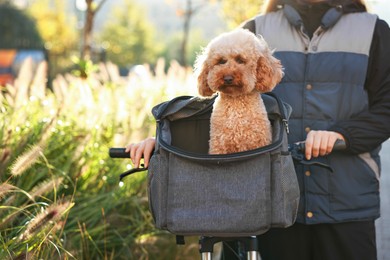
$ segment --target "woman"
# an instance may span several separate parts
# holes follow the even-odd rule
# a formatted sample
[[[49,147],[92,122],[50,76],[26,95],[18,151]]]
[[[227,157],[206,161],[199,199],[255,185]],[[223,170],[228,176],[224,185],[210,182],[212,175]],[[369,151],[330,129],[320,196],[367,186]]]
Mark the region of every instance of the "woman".
[[[376,259],[375,225],[374,220],[379,217],[379,171],[380,167],[379,154],[380,144],[389,138],[390,116],[390,32],[387,24],[373,15],[367,13],[365,3],[360,0],[269,0],[265,6],[265,14],[256,17],[245,23],[244,27],[262,35],[272,48],[275,48],[275,56],[280,59],[285,69],[285,76],[274,92],[293,107],[293,113],[290,120],[290,131],[289,142],[306,141],[306,159],[319,156],[334,168],[333,173],[317,167],[299,167],[297,173],[301,190],[301,197],[297,223],[287,229],[273,229],[259,237],[262,259]],[[344,139],[348,147],[346,153],[330,153],[336,138]]]
[[[275,49],[275,56],[283,63],[285,75],[281,83],[273,91],[294,109],[290,119],[290,130],[289,143],[306,140],[306,158],[318,157],[333,168],[333,174],[325,169],[313,166],[303,166],[296,169],[301,191],[301,197],[297,220],[293,226],[285,229],[272,229],[259,237],[262,259],[297,259],[302,260],[333,259],[376,259],[375,220],[380,215],[379,188],[380,163],[379,156],[380,144],[390,137],[390,29],[386,23],[366,11],[366,6],[362,0],[269,0],[265,5],[264,13],[246,22],[243,27],[263,36],[271,48]],[[154,138],[149,138],[142,142],[127,147],[137,168],[142,154],[147,165],[154,146]],[[344,139],[347,144],[347,151],[331,153],[334,144],[337,139]]]

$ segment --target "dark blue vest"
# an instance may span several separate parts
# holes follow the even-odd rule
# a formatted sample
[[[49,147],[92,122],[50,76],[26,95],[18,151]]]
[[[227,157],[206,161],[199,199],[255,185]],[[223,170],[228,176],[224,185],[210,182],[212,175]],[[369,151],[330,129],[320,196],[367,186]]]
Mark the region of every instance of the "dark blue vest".
[[[368,97],[364,87],[367,71],[369,52],[373,33],[377,17],[367,13],[343,14],[335,8],[329,10],[322,19],[322,26],[316,30],[311,40],[304,32],[303,24],[299,15],[291,6],[286,5],[282,10],[256,17],[256,33],[263,36],[271,48],[275,49],[274,56],[281,60],[285,74],[284,78],[274,91],[282,100],[290,104],[293,110],[290,120],[289,143],[305,140],[309,130],[325,130],[338,121],[351,118],[363,111],[368,109]],[[301,223],[313,224],[320,223],[332,223],[361,220],[371,220],[379,217],[379,150],[354,156],[340,151],[321,158],[323,162],[329,164],[335,172],[316,166],[298,166],[297,171],[301,192],[300,204],[297,221]]]

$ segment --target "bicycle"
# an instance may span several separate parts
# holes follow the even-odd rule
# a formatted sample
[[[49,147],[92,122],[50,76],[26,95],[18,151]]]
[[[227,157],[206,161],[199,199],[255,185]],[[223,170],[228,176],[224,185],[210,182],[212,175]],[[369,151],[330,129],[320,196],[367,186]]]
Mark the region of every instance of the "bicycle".
[[[232,249],[233,253],[238,259],[257,260],[261,260],[261,258],[258,246],[258,240],[256,236],[242,237],[212,237],[202,236],[199,240],[199,250],[202,260],[211,260],[215,244],[221,242],[226,244],[228,242],[238,242],[243,247],[236,251]],[[295,164],[315,165],[327,168],[332,171],[331,167],[315,160],[316,159],[308,161],[304,158],[305,144],[304,142],[289,144],[288,151],[290,152]],[[109,156],[112,158],[130,158],[129,152],[125,152],[125,148],[109,148]],[[120,175],[120,181],[127,176],[137,172],[146,171],[148,167],[141,167],[128,170]],[[345,142],[341,140],[337,140],[333,147],[333,151],[345,150],[346,146]]]

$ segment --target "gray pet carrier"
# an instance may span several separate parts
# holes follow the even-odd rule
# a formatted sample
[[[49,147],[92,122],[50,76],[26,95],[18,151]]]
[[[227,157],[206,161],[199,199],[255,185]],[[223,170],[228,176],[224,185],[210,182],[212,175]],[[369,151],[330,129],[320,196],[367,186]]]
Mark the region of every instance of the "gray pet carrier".
[[[250,151],[221,155],[208,155],[209,123],[214,99],[204,99],[196,97],[182,96],[156,106],[152,112],[157,122],[156,144],[155,151],[150,162],[148,174],[148,183],[150,208],[157,228],[166,230],[177,235],[192,235],[230,237],[257,235],[264,233],[271,227],[288,227],[295,221],[299,199],[299,189],[292,158],[288,151],[287,134],[287,121],[291,111],[290,106],[282,102],[276,96],[269,94],[262,95],[273,130],[273,143],[267,146]]]

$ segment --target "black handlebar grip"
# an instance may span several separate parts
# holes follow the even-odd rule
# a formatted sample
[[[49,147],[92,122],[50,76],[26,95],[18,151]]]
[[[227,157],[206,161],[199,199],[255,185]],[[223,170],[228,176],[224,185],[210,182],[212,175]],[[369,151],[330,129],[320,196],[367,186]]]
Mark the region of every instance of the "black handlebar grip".
[[[297,143],[290,145],[289,146],[289,151],[295,150],[295,151],[303,153],[305,152],[305,142],[299,142],[301,143]],[[333,151],[339,151],[344,150],[346,149],[346,145],[345,141],[341,140],[342,139],[337,139],[333,147]]]
[[[112,158],[130,158],[130,154],[129,152],[125,152],[126,149],[124,148],[110,148],[109,151],[109,156]]]
[[[347,149],[346,148],[346,142],[340,139],[337,139],[333,147],[333,150],[338,151]]]

